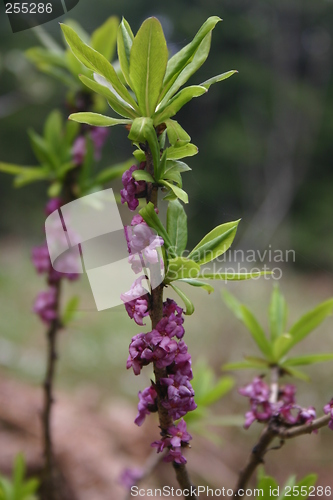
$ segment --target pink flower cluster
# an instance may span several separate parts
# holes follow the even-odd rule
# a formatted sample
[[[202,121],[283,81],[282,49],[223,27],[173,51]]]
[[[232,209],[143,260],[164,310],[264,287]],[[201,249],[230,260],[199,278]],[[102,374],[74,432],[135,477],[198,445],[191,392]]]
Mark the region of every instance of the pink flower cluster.
[[[145,166],[145,162],[141,162],[139,166],[135,165],[131,166],[122,176],[122,181],[124,188],[120,191],[121,197],[121,203],[123,204],[127,202],[129,210],[134,211],[138,207],[139,203],[138,198],[140,197],[144,197],[146,193],[146,181],[136,181],[132,176],[133,172],[138,169],[143,170]]]
[[[94,149],[94,156],[95,160],[100,160],[101,156],[101,152],[108,134],[108,129],[105,127],[90,127],[90,137],[92,141]],[[85,136],[81,135],[76,138],[76,139],[73,145],[71,153],[72,153],[72,158],[75,165],[82,165],[84,161],[87,151],[87,140]]]
[[[245,422],[244,426],[247,430],[254,421],[267,422],[273,418],[279,419],[284,425],[291,426],[303,424],[312,422],[316,416],[316,412],[313,407],[303,408],[298,405],[295,400],[296,390],[295,386],[290,384],[281,387],[279,391],[277,402],[271,402],[270,397],[271,391],[269,386],[263,381],[262,377],[256,377],[252,382],[239,390],[240,394],[250,399],[250,411],[245,414]]]
[[[71,281],[76,280],[79,276],[79,274],[73,272],[69,273],[62,273],[55,270],[52,266],[46,241],[45,243],[32,249],[32,261],[36,271],[40,274],[46,274],[47,277],[48,289],[39,293],[34,304],[33,311],[40,316],[41,320],[47,324],[50,324],[56,317],[57,293],[57,289],[56,285],[62,278],[66,278]],[[53,198],[47,203],[45,211],[47,215],[49,215],[61,207],[62,201],[58,198]]]
[[[324,412],[325,414],[329,414],[331,418],[329,422],[328,426],[332,431],[333,429],[333,398],[332,398],[329,403],[324,406]]]
[[[161,379],[159,388],[154,383],[139,394],[138,414],[134,422],[140,426],[144,422],[146,415],[157,411],[157,391],[164,396],[161,403],[167,410],[173,421],[177,420],[198,407],[194,401],[194,391],[190,382],[193,377],[191,365],[191,358],[186,344],[182,339],[184,334],[182,310],[173,300],[167,299],[163,305],[163,317],[152,331],[147,333],[140,333],[133,337],[129,347],[129,356],[127,362],[127,369],[132,368],[136,376],[140,373],[142,368],[154,361],[157,368],[166,368],[167,376]],[[158,451],[162,451],[166,445],[170,450],[166,460],[173,460],[179,463],[185,463],[185,458],[179,453],[180,445],[175,446],[172,441],[163,436],[161,443],[161,450],[158,446]],[[167,433],[172,435],[173,430],[169,429]],[[129,317],[134,317],[134,313]]]

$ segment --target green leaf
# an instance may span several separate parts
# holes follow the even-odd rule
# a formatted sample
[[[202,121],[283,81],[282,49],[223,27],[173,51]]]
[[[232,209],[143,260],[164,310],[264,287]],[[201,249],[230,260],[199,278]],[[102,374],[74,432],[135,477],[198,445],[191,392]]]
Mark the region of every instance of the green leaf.
[[[111,84],[114,89],[126,102],[132,106],[134,110],[138,111],[138,106],[126,88],[119,79],[111,63],[102,55],[84,43],[83,42],[73,29],[66,25],[61,24],[61,28],[64,34],[65,38],[73,53],[85,66],[102,76]]]
[[[199,273],[200,269],[197,263],[192,260],[188,259],[184,257],[178,257],[180,256],[168,260],[168,267],[164,282],[168,283],[178,280],[186,278],[196,278]]]
[[[78,309],[80,298],[79,296],[74,296],[68,301],[63,314],[62,321],[63,325],[66,326],[73,320]]]
[[[33,129],[28,130],[28,135],[30,140],[31,146],[36,157],[41,164],[48,164],[51,168],[56,169],[58,163],[57,159],[55,155],[51,150],[45,139],[35,132]]]
[[[290,350],[291,346],[291,336],[289,333],[285,333],[276,338],[273,344],[273,348],[274,358],[277,362],[278,361]]]
[[[186,296],[186,294],[175,285],[173,284],[170,285],[179,296],[181,298],[185,305],[186,309],[184,314],[187,315],[192,315],[194,311],[194,306],[190,299]]]
[[[244,305],[241,306],[242,320],[243,322],[250,332],[254,340],[259,348],[265,356],[270,360],[272,356],[272,347],[267,339],[263,330],[259,323],[256,319],[251,311]]]
[[[211,42],[211,32],[209,32],[201,42],[192,59],[179,74],[169,90],[164,96],[161,102],[161,106],[168,102],[168,101],[189,79],[196,71],[200,68],[207,58],[210,50]]]
[[[201,265],[211,261],[227,251],[231,245],[235,237],[238,225],[240,220],[232,222],[226,223],[218,226],[208,233],[196,246],[190,253],[189,257],[196,261]]]
[[[103,127],[107,127],[117,125],[126,125],[131,123],[131,120],[123,119],[117,119],[107,116],[96,113],[90,112],[80,112],[78,113],[74,113],[69,116],[69,119],[75,121],[79,123],[85,123],[92,126]]]
[[[178,280],[184,282],[192,286],[197,287],[203,288],[205,290],[210,294],[212,292],[214,292],[214,288],[211,285],[207,284],[206,283],[196,279],[185,278],[185,279]]]
[[[53,154],[57,155],[63,148],[63,121],[61,113],[57,110],[53,110],[55,111],[51,112],[46,121],[44,128],[44,136],[47,144],[52,150]]]
[[[289,331],[292,338],[291,343],[291,347],[298,343],[302,340],[310,333],[322,323],[324,319],[332,313],[333,307],[333,299],[330,299],[320,304],[312,310],[304,315],[293,325]]]
[[[18,188],[37,181],[47,180],[50,176],[49,168],[45,168],[41,167],[42,168],[39,168],[34,171],[28,171],[21,175],[16,176],[14,180],[14,187]]]
[[[146,160],[145,153],[140,149],[138,149],[133,152],[133,155],[139,163]]]
[[[153,119],[146,117],[139,117],[134,120],[131,127],[128,137],[131,141],[136,142],[143,142],[147,141],[149,145],[152,154],[154,166],[154,176],[157,180],[158,175],[160,160],[160,150],[158,141],[156,133],[153,124]]]
[[[242,321],[242,312],[241,305],[242,305],[231,293],[226,290],[222,290],[222,296],[227,307],[232,311],[236,318]]]
[[[173,171],[181,173],[187,172],[192,170],[187,164],[181,161],[173,160],[167,160],[165,165],[165,169],[164,170],[163,175],[168,175],[170,171]],[[167,154],[167,150],[163,152]]]
[[[124,172],[129,169],[132,164],[134,160],[130,159],[125,162],[113,165],[113,166],[104,169],[97,175],[93,181],[93,185],[103,185],[117,178],[121,177]]]
[[[193,144],[190,143],[183,146],[177,147],[172,146],[167,149],[167,159],[170,160],[177,160],[181,159],[185,157],[195,156],[198,152],[198,147]]]
[[[137,170],[132,173],[132,177],[137,181],[143,181],[151,183],[153,183],[155,182],[153,178],[147,171],[143,170]]]
[[[167,218],[166,225],[168,234],[171,242],[174,248],[176,255],[181,255],[186,248],[187,242],[187,216],[183,207],[179,201],[177,200],[169,202],[167,212]]]
[[[315,485],[317,481],[318,477],[318,475],[316,474],[310,474],[306,476],[303,479],[299,481],[297,485],[300,487],[303,486],[310,487]]]
[[[161,98],[163,97],[173,84],[181,71],[192,61],[194,55],[201,43],[208,33],[212,31],[217,23],[222,19],[216,16],[212,16],[203,24],[197,33],[192,41],[172,57],[169,59],[167,66],[163,83],[163,91]]]
[[[128,85],[132,88],[129,71],[130,65],[130,55],[133,42],[134,38],[131,28],[128,22],[123,18],[121,24],[119,25],[117,37],[117,45],[118,57],[121,69],[125,79]]]
[[[91,42],[92,48],[101,54],[110,62],[114,57],[117,38],[117,31],[119,23],[119,19],[115,16],[111,16],[98,28],[92,33],[91,38]]]
[[[197,85],[195,86],[190,86],[185,88],[179,92],[169,101],[163,106],[157,110],[153,117],[155,126],[159,125],[172,116],[174,116],[184,105],[195,97],[199,97],[208,91],[203,87]]]
[[[284,364],[280,365],[284,370],[286,373],[295,378],[308,382],[310,379],[310,377],[305,373],[304,372],[293,367],[285,366],[283,365]]]
[[[272,272],[267,271],[263,271],[261,272],[239,273],[235,272],[221,273],[207,273],[205,272],[199,276],[200,278],[205,279],[219,280],[230,281],[239,281],[258,278],[260,276],[272,274]]]
[[[62,185],[60,182],[56,181],[57,182],[53,182],[49,187],[47,191],[47,193],[50,198],[54,198],[59,196],[61,192],[62,186]]]
[[[204,406],[209,406],[215,403],[229,392],[234,387],[235,383],[234,378],[227,376],[225,376],[220,378],[218,382],[211,388],[206,392],[204,396],[200,398],[200,404]]]
[[[278,287],[279,286],[275,286],[273,291],[270,305],[269,310],[269,314],[271,334],[271,339],[274,340],[280,336],[285,330],[287,317],[287,307],[286,302]]]
[[[234,74],[239,72],[236,70],[232,70],[230,71],[229,71],[211,78],[200,84],[200,85],[204,87],[208,90],[209,89],[211,85],[224,80],[232,76]]]
[[[260,479],[257,488],[258,489],[263,491],[263,495],[259,495],[265,500],[269,500],[271,497],[271,491],[278,488],[278,485],[274,478],[273,478],[269,476],[265,476]]]
[[[114,111],[122,116],[129,118],[133,118],[137,117],[137,113],[121,99],[121,102],[110,88],[96,81],[81,75],[79,78],[87,87],[106,98],[110,106]],[[103,80],[107,83],[105,79]]]
[[[296,366],[309,365],[324,362],[329,361],[333,359],[333,353],[323,353],[319,354],[316,354],[304,355],[287,359],[284,363],[284,366]]]
[[[162,27],[159,21],[155,18],[149,18],[143,22],[137,34],[134,38],[130,54],[130,70],[129,70],[131,85],[136,95],[141,112],[143,116],[151,117],[155,111],[162,85],[166,69],[168,57],[168,51]]]
[[[242,361],[238,362],[228,363],[224,365],[223,366],[223,370],[233,370],[250,369],[254,369],[258,370],[267,369],[268,365],[267,361],[260,362],[250,361]]]
[[[176,147],[183,146],[190,142],[191,138],[187,133],[179,124],[177,121],[171,119],[167,119],[166,121],[165,119],[166,130],[168,137],[168,139],[171,145]]]
[[[162,237],[164,241],[164,244],[167,249],[172,246],[169,236],[162,223],[159,218],[154,209],[154,205],[150,202],[139,211],[140,214],[148,225],[150,227],[156,231],[158,235]]]
[[[21,453],[16,456],[14,465],[13,478],[13,487],[15,492],[18,493],[21,488],[21,486],[24,480],[25,472],[25,464],[23,455]]]
[[[172,190],[175,196],[185,203],[188,203],[188,196],[186,192],[177,186],[165,180],[161,179],[159,182],[166,187]]]
[[[6,173],[14,175],[18,175],[23,174],[23,175],[28,172],[38,172],[40,171],[40,167],[36,166],[37,167],[23,166],[8,163],[0,162],[0,171]]]

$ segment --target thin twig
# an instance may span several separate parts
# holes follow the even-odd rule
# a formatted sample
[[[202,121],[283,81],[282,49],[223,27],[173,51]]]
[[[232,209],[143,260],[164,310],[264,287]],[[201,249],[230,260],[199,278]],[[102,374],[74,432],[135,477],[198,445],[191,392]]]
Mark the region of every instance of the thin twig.
[[[61,280],[56,285],[56,310],[57,316],[52,322],[47,333],[47,365],[45,378],[43,386],[44,388],[44,404],[42,413],[44,460],[45,458],[44,469],[42,475],[42,484],[41,491],[42,497],[48,500],[52,500],[56,498],[55,485],[54,455],[51,426],[51,413],[54,400],[53,393],[53,387],[55,368],[57,357],[56,347],[57,333],[61,327],[61,323],[59,317],[59,303],[61,287]]]

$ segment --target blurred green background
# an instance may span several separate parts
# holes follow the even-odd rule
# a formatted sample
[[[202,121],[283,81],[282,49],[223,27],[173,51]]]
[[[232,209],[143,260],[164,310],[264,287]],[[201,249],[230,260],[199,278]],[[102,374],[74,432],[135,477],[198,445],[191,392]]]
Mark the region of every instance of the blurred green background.
[[[170,48],[179,49],[190,40],[207,17],[218,14],[224,20],[214,29],[210,56],[193,81],[197,83],[229,69],[237,69],[239,74],[213,87],[208,94],[186,106],[176,117],[199,148],[199,154],[188,161],[193,171],[184,175],[184,187],[189,192],[190,204],[186,208],[189,220],[190,248],[207,232],[221,222],[243,218],[233,247],[246,250],[295,249],[296,261],[283,269],[281,287],[290,306],[292,320],[321,301],[333,295],[333,223],[332,219],[333,197],[333,112],[333,3],[329,0],[203,0],[199,1],[173,0],[163,3],[150,0],[93,1],[82,0],[70,14],[90,33],[110,15],[125,16],[135,32],[147,16],[155,15],[161,20]],[[36,383],[42,378],[44,369],[44,328],[30,312],[33,298],[42,285],[42,279],[35,275],[29,260],[31,246],[43,240],[45,187],[41,184],[13,191],[11,177],[0,174],[0,304],[1,328],[0,363],[13,373]],[[127,318],[122,307],[100,313],[95,312],[87,281],[67,287],[68,297],[76,290],[83,298],[80,314],[70,330],[62,339],[59,385],[69,390],[92,384],[105,397],[120,394],[135,404],[137,391],[146,383],[125,370],[129,338],[139,330]],[[34,161],[25,129],[31,127],[40,132],[50,110],[64,105],[64,87],[46,76],[38,73],[22,54],[25,49],[38,44],[32,30],[13,34],[1,3],[0,13],[0,157],[2,161],[34,165]],[[219,291],[224,285],[218,285],[216,295],[209,296],[197,290],[191,293],[198,313],[186,320],[187,340],[195,361],[204,356],[219,375],[221,363],[238,360],[244,353],[256,354],[245,332],[222,304]],[[332,446],[324,443],[329,431],[324,431],[317,439],[312,455],[304,455],[310,444],[302,442],[292,453],[290,445],[281,451],[282,461],[273,463],[282,479],[292,470],[305,472],[315,469],[327,482]],[[310,385],[299,382],[301,405],[316,404],[318,408],[332,396],[331,383],[333,367],[329,364],[309,371],[314,380]],[[228,285],[229,289],[253,308],[264,323],[273,280],[263,280]],[[113,128],[110,133],[99,168],[127,159],[132,151],[124,130]],[[232,451],[236,443],[240,445],[244,460],[256,434],[252,431],[237,433],[224,429],[222,433],[233,460],[241,454]],[[305,350],[333,351],[332,321],[328,320],[306,345]],[[217,413],[244,413],[247,404],[234,392],[217,409]],[[55,38],[60,39],[59,19],[43,26]],[[246,374],[241,374],[238,381],[246,381]]]

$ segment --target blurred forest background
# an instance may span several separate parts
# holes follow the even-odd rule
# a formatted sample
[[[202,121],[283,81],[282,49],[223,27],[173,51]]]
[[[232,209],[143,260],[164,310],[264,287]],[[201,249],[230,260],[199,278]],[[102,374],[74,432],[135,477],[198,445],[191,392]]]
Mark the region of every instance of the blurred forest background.
[[[150,0],[95,1],[81,0],[69,16],[80,22],[89,34],[110,15],[125,16],[135,32],[146,17],[154,15],[161,21],[169,45],[178,50],[190,40],[207,17],[217,15],[224,19],[213,31],[211,54],[195,79],[195,84],[233,68],[240,73],[213,87],[207,95],[188,104],[176,117],[199,148],[199,155],[188,160],[193,172],[184,175],[184,184],[191,201],[186,208],[189,219],[190,247],[218,223],[243,218],[233,248],[252,249],[295,249],[296,261],[285,272],[280,285],[290,305],[292,321],[320,301],[333,295],[333,221],[332,217],[333,197],[333,0],[169,0],[163,3]],[[44,349],[43,328],[30,313],[32,301],[43,280],[34,274],[29,258],[32,245],[41,242],[44,218],[45,186],[41,183],[14,191],[11,177],[0,173],[0,309],[1,323],[0,363],[25,379],[38,384],[44,372]],[[130,403],[130,415],[124,422],[130,424],[135,414],[136,393],[145,383],[124,370],[129,340],[138,331],[119,308],[95,315],[85,280],[71,288],[86,296],[87,307],[62,342],[59,383],[86,404],[97,406],[110,395]],[[2,2],[0,8],[0,159],[7,162],[35,165],[26,131],[30,127],[40,132],[50,110],[64,105],[64,86],[36,70],[24,57],[24,50],[39,43],[31,30],[12,35]],[[244,332],[223,306],[219,293],[209,297],[196,290],[191,296],[198,305],[196,315],[186,319],[189,344],[195,361],[204,355],[219,375],[222,362],[239,360],[244,353],[256,354]],[[193,445],[193,468],[197,478],[206,473],[206,480],[218,486],[222,476],[231,484],[253,443],[255,433],[223,429],[224,446],[203,453],[206,445]],[[274,460],[270,468],[282,481],[292,469],[302,474],[314,469],[322,474],[321,485],[330,484],[330,462],[333,457],[325,431],[318,437],[302,438],[297,448],[285,447],[281,453],[282,461]],[[264,280],[230,285],[231,290],[253,308],[264,323],[272,282]],[[308,371],[314,377],[311,386],[300,383],[303,406],[316,403],[319,407],[333,395],[329,384],[333,370],[325,365],[322,371]],[[132,151],[124,129],[113,128],[110,133],[99,168],[127,159]],[[321,350],[316,337],[307,344],[308,351],[333,350],[333,340],[329,320],[320,330]],[[221,404],[217,412],[243,414],[246,404],[234,391],[225,404]],[[60,41],[59,21],[66,17],[43,25],[48,33]],[[127,444],[124,449],[134,463],[141,455]],[[215,468],[211,466],[211,456],[215,458]]]

